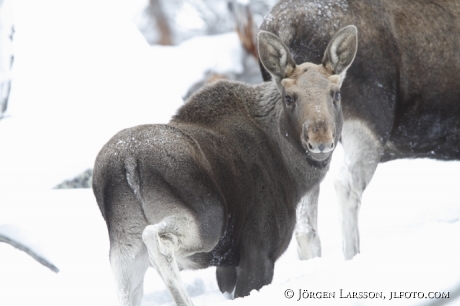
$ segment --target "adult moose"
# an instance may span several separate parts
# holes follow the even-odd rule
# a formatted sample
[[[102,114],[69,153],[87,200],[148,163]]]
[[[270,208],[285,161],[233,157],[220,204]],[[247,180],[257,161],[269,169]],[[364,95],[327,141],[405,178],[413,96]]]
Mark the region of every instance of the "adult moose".
[[[305,194],[316,188],[328,170],[332,153],[339,139],[342,127],[342,115],[339,91],[347,69],[352,64],[357,48],[357,32],[355,26],[348,26],[336,33],[325,50],[323,64],[304,63],[296,66],[287,47],[273,34],[262,32],[258,35],[260,58],[274,80],[256,86],[235,82],[221,81],[196,92],[167,125],[143,125],[120,131],[102,149],[96,159],[93,176],[93,190],[101,212],[107,224],[110,241],[110,261],[118,288],[119,300],[122,305],[140,305],[143,293],[143,278],[149,263],[155,267],[178,305],[193,305],[181,282],[179,270],[217,266],[217,280],[221,292],[234,292],[235,297],[246,296],[252,291],[272,282],[274,263],[288,246],[296,223],[296,205]]]
[[[279,2],[267,16],[260,28],[275,34],[290,48],[295,62],[316,61],[321,59],[321,51],[336,29],[352,23],[359,29],[360,47],[353,66],[347,73],[347,77],[342,88],[344,123],[341,141],[345,152],[345,161],[335,185],[341,211],[340,215],[345,259],[350,259],[360,251],[358,217],[363,192],[371,180],[378,163],[400,158],[432,158],[444,160],[460,160],[460,34],[460,2],[455,0],[432,1],[426,0],[347,0],[334,1],[328,0],[292,0]],[[315,233],[299,230],[297,234],[300,258],[308,259],[312,251],[318,250],[319,241]],[[309,197],[314,208],[317,204],[317,194]],[[264,79],[269,81],[270,75],[261,67]],[[299,227],[306,227],[310,221],[300,220]],[[305,235],[317,244],[312,246],[304,239]]]

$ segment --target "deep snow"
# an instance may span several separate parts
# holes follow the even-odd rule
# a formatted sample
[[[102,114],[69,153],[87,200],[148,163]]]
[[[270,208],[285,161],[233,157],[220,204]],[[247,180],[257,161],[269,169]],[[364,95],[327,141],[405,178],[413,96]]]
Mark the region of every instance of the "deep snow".
[[[95,156],[104,143],[119,130],[137,124],[166,122],[182,102],[182,96],[208,69],[241,70],[239,59],[242,53],[235,34],[198,38],[176,47],[149,47],[124,13],[122,4],[112,1],[15,0],[16,31],[15,42],[16,57],[8,118],[0,122],[0,225],[11,224],[22,228],[31,244],[36,245],[61,271],[57,274],[42,266],[26,254],[0,242],[0,305],[116,305],[116,297],[108,259],[108,240],[106,228],[91,190],[50,190],[58,183],[92,166]],[[460,286],[460,204],[459,183],[460,163],[425,160],[401,160],[380,165],[364,196],[360,219],[362,253],[349,262],[342,259],[340,237],[333,181],[343,155],[338,146],[329,173],[322,185],[319,209],[319,231],[322,241],[323,257],[308,261],[298,261],[294,243],[276,264],[273,283],[245,298],[233,300],[219,292],[215,278],[215,269],[182,272],[182,277],[195,305],[317,305],[427,305],[429,299],[389,299],[390,291],[446,292]],[[144,305],[174,305],[167,290],[152,268],[146,275]],[[377,291],[386,295],[386,300],[339,299],[340,288],[344,291]],[[336,292],[336,299],[298,299],[299,290]],[[287,289],[294,289],[294,298],[286,299],[284,294]],[[460,305],[459,298],[448,305]]]

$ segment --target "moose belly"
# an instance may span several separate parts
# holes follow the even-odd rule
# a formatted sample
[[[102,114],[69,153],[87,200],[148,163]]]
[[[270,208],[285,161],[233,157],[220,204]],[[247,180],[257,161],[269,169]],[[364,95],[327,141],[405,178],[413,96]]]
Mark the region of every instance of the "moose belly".
[[[452,115],[431,113],[433,114],[426,114],[417,118],[408,118],[399,124],[394,128],[390,138],[386,145],[384,155],[381,161],[386,161],[401,158],[430,158],[444,160],[460,160],[460,147],[458,144],[460,140],[460,121],[458,116]]]
[[[200,252],[185,256],[177,256],[176,259],[180,270],[193,269],[191,270],[206,268],[210,266],[238,266],[240,261],[240,256],[238,247],[236,247],[236,240],[234,236],[235,222],[236,222],[235,218],[230,217],[225,231],[215,247],[209,252]]]

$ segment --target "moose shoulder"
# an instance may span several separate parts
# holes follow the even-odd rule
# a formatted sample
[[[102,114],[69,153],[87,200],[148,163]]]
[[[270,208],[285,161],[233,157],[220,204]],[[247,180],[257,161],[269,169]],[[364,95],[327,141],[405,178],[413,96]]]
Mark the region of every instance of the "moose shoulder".
[[[296,207],[305,194],[317,194],[320,182],[327,172],[332,153],[340,137],[342,126],[342,115],[339,91],[347,69],[352,64],[357,48],[357,32],[353,25],[338,32],[326,47],[324,64],[305,63],[296,66],[288,49],[275,35],[265,32],[258,34],[260,59],[274,80],[255,86],[234,82],[222,81],[196,92],[167,125],[143,125],[121,131],[103,147],[96,159],[93,177],[93,190],[102,214],[107,224],[110,241],[110,260],[118,290],[119,300],[122,305],[140,305],[143,293],[143,278],[149,264],[155,267],[178,305],[192,305],[192,301],[183,287],[179,273],[180,269],[196,269],[217,265],[217,281],[222,292],[234,292],[235,297],[245,296],[271,282],[275,261],[288,247],[296,222]]]
[[[345,163],[336,182],[336,188],[341,214],[343,249],[346,258],[350,259],[360,251],[358,217],[362,194],[371,180],[378,163],[400,158],[432,158],[444,160],[460,160],[460,39],[460,2],[455,0],[435,1],[413,0],[325,1],[291,0],[279,2],[263,22],[261,29],[276,34],[289,47],[296,62],[321,60],[323,46],[328,42],[335,28],[353,24],[359,29],[360,46],[354,64],[348,72],[342,89],[344,122],[342,139],[345,155]],[[271,78],[262,66],[262,73],[266,81]]]

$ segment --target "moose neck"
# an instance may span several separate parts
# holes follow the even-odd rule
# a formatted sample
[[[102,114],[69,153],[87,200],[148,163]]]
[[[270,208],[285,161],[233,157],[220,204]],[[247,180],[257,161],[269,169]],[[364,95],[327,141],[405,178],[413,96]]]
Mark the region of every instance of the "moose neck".
[[[284,117],[281,95],[275,83],[270,81],[256,86],[256,99],[249,107],[253,117],[267,133],[277,145],[283,157],[284,162],[296,184],[301,197],[311,186],[311,180],[316,180],[321,181],[329,166],[329,160],[322,162],[314,161],[302,148],[299,143],[300,140],[296,139],[289,134]]]

